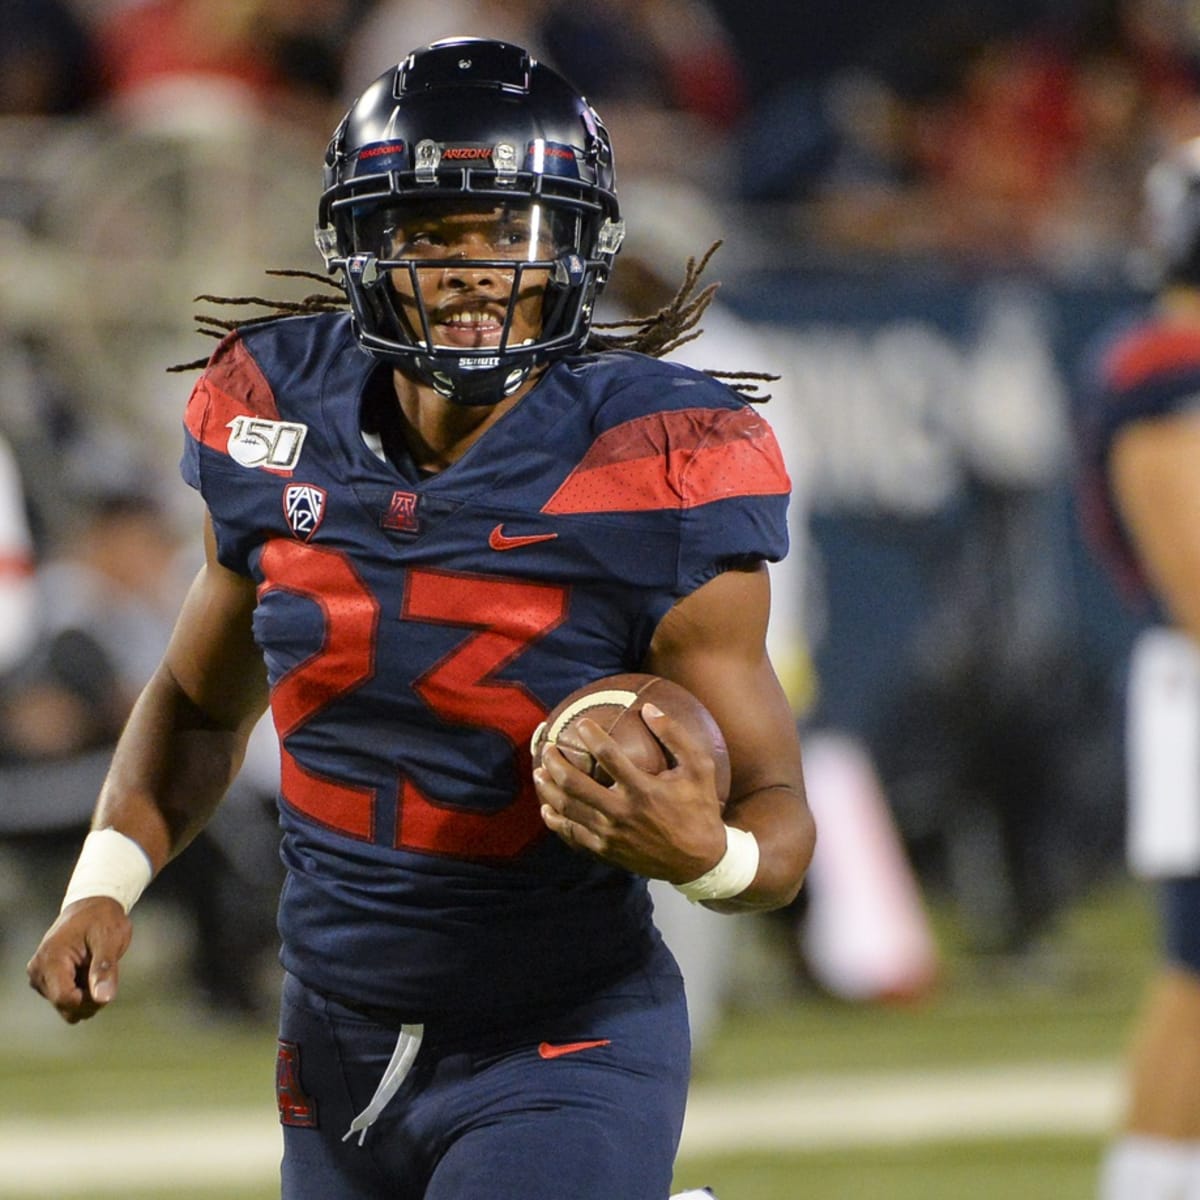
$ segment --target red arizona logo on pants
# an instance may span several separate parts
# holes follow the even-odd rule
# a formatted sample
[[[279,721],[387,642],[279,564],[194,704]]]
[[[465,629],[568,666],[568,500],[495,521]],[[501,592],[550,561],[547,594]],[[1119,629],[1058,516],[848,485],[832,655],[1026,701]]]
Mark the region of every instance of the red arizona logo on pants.
[[[296,1043],[279,1039],[278,1044],[276,1072],[277,1100],[281,1124],[298,1127],[317,1128],[317,1110],[315,1101],[304,1092],[301,1083],[300,1060],[300,1049]]]

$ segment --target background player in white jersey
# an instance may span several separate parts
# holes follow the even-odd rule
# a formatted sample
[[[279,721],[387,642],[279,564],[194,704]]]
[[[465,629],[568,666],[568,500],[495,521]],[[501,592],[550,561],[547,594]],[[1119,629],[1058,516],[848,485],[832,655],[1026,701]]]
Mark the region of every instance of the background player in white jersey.
[[[1187,143],[1153,169],[1148,181],[1148,231],[1163,274],[1154,302],[1104,339],[1094,356],[1080,422],[1085,486],[1096,544],[1125,594],[1138,600],[1149,621],[1132,652],[1128,697],[1129,864],[1135,876],[1156,881],[1161,899],[1164,956],[1140,1012],[1129,1056],[1127,1105],[1120,1131],[1107,1152],[1098,1192],[1103,1200],[1182,1200],[1200,1195],[1200,140]]]

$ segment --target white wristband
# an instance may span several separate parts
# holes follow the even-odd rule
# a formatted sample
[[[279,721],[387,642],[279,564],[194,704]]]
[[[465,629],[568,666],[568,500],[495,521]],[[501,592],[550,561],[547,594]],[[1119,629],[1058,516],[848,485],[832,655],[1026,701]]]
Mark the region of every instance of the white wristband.
[[[759,862],[759,847],[755,836],[749,832],[733,826],[726,826],[727,846],[724,855],[716,865],[700,877],[688,883],[675,885],[676,889],[693,902],[727,899],[739,895],[749,887],[757,873]]]
[[[153,873],[150,860],[137,842],[112,828],[90,831],[85,839],[62,903],[62,909],[73,902],[89,897],[106,896],[118,900],[127,914],[150,881]]]

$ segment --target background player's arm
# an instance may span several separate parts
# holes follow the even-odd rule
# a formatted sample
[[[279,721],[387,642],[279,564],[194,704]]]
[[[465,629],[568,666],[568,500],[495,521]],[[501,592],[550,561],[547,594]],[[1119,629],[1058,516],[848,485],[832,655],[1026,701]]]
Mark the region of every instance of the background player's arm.
[[[684,884],[705,874],[721,859],[727,845],[723,821],[753,833],[759,844],[759,865],[752,883],[733,899],[705,902],[718,911],[732,912],[779,907],[795,898],[812,854],[816,833],[805,799],[796,722],[764,649],[770,590],[765,567],[726,571],[678,602],[658,625],[643,668],[687,687],[709,708],[725,735],[731,763],[731,792],[722,820],[710,763],[668,716],[648,719],[651,729],[677,758],[677,766],[655,777],[639,771],[594,721],[580,723],[580,736],[618,785],[607,789],[570,765],[556,748],[549,748],[536,775],[547,825],[568,842],[638,874]]]
[[[156,873],[191,841],[211,816],[239,768],[250,732],[265,707],[267,694],[264,665],[250,633],[255,600],[254,584],[217,563],[211,525],[206,526],[206,561],[188,593],[162,662],[144,689],[121,736],[93,818],[93,829],[113,829],[139,844]],[[115,994],[116,964],[128,945],[131,926],[120,903],[108,897],[90,897],[68,905],[43,939],[28,968],[31,983],[71,1022],[91,1016]]]
[[[1112,447],[1109,471],[1113,491],[1123,520],[1154,591],[1163,599],[1174,621],[1200,644],[1200,475],[1195,464],[1200,463],[1200,415],[1193,413],[1132,423],[1120,431]]]

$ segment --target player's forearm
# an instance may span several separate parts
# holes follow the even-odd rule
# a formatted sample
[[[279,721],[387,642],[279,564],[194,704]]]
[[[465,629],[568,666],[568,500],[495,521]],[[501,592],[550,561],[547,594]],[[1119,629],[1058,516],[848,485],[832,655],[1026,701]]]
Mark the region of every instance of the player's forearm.
[[[725,813],[726,824],[753,834],[758,844],[758,867],[752,883],[738,895],[727,899],[704,901],[705,907],[721,913],[738,913],[769,910],[785,906],[794,900],[801,886],[815,847],[816,831],[814,822],[803,797],[790,787],[780,786],[760,790],[730,802]]]
[[[211,816],[240,767],[253,721],[248,718],[233,729],[223,727],[208,717],[190,700],[166,667],[160,667],[142,693],[119,740],[108,776],[103,786],[93,822],[94,828],[113,828],[136,841],[150,859],[155,874],[194,838]]]

